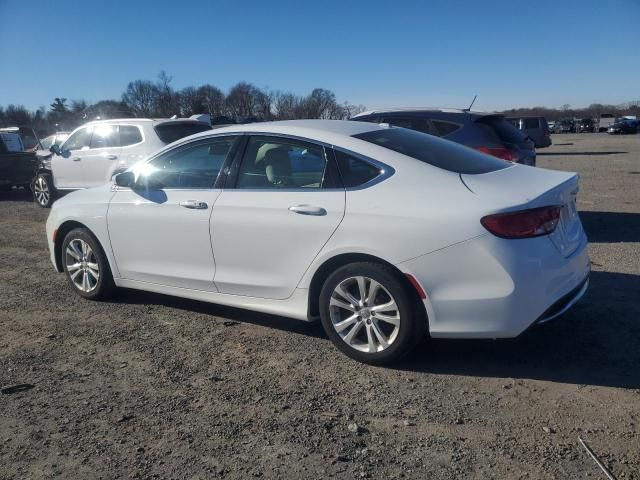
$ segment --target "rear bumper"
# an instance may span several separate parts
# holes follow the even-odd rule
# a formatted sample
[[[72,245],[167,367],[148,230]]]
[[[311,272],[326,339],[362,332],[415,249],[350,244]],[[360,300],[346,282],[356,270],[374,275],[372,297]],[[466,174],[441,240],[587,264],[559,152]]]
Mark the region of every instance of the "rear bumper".
[[[533,324],[551,320],[569,309],[586,291],[590,266],[587,250],[587,239],[583,234],[578,248],[568,257],[563,257],[548,236],[522,240],[503,240],[488,234],[451,247],[399,264],[400,269],[415,276],[427,293],[425,304],[429,318],[430,333],[432,337],[455,338],[507,338],[517,336]]]

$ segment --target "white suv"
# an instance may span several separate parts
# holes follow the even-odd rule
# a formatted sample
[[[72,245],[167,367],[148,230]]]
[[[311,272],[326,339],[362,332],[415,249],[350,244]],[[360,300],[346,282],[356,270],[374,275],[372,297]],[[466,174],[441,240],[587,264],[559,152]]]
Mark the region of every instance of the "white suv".
[[[210,129],[209,124],[189,119],[154,120],[150,119],[113,119],[87,123],[73,131],[67,140],[61,146],[51,145],[51,156],[41,161],[33,185],[34,198],[40,206],[47,207],[51,205],[58,193],[97,186],[109,181],[113,175],[125,170],[130,166],[147,157],[164,146],[181,138]]]

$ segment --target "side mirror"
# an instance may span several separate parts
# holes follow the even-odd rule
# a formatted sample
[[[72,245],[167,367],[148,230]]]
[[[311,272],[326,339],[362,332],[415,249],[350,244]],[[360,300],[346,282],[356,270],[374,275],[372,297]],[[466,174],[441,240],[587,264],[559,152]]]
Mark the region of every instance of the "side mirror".
[[[135,184],[135,176],[133,172],[129,171],[125,171],[115,176],[115,184],[120,187],[130,188],[134,188]]]
[[[59,145],[54,143],[49,147],[49,151],[54,154],[59,155],[61,154],[61,150]]]

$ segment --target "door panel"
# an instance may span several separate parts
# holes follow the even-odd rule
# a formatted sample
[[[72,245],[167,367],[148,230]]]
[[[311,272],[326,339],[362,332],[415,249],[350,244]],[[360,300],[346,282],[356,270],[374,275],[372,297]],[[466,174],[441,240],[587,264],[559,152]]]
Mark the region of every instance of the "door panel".
[[[113,170],[117,167],[120,151],[118,129],[117,125],[102,124],[98,125],[94,128],[91,140],[90,150],[84,153],[82,159],[83,181],[85,188],[101,185],[109,181]]]
[[[90,144],[93,127],[85,127],[77,130],[65,141],[61,148],[61,155],[53,155],[51,161],[54,184],[57,188],[84,188],[82,161],[84,157],[89,151]]]
[[[212,238],[217,267],[215,281],[220,292],[240,295],[276,299],[289,298],[306,270],[339,225],[344,215],[345,195],[344,190],[320,190],[300,192],[225,190],[216,201],[212,218]],[[311,213],[293,211],[298,206],[305,206],[299,210],[313,209]]]
[[[120,275],[124,278],[165,285],[207,291],[215,290],[213,280],[215,267],[209,231],[209,222],[213,205],[220,194],[220,190],[155,190],[141,192],[123,190],[117,192],[111,200],[107,218],[111,243]],[[190,208],[180,203],[195,202],[205,202],[207,208]]]

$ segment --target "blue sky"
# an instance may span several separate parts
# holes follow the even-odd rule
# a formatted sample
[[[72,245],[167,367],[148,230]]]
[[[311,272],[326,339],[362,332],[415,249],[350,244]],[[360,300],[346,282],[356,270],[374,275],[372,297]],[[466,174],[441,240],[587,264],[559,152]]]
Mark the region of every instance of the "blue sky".
[[[54,96],[92,101],[119,97],[131,79],[154,79],[161,69],[171,74],[175,89],[209,82],[224,90],[241,80],[263,87],[305,94],[317,86],[334,90],[339,100],[374,107],[405,106],[466,106],[477,92],[479,98],[475,108],[490,110],[521,106],[585,106],[594,102],[615,104],[640,99],[640,0],[484,1],[376,1],[212,1],[76,1],[0,0],[0,105],[22,104],[31,109],[50,104]]]

